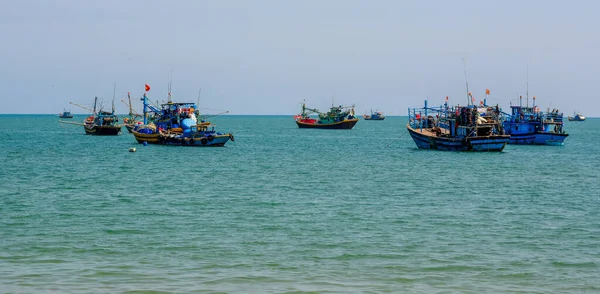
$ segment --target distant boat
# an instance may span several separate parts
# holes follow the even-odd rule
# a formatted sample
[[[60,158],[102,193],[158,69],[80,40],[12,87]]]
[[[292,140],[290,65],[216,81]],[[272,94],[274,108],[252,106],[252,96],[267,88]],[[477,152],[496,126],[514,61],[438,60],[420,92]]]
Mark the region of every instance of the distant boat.
[[[576,114],[574,111],[574,115],[573,117],[569,116],[568,115],[568,120],[571,121],[585,121],[586,119],[586,117],[578,113]]]
[[[363,118],[366,120],[384,120],[385,118],[385,117],[382,112],[375,111],[375,112],[371,110],[371,114],[370,115],[366,114],[363,115]]]
[[[59,118],[71,118],[75,117],[70,113],[72,112],[68,111],[65,110],[61,113],[59,113]]]
[[[341,106],[332,106],[327,113],[323,113],[315,109],[307,108],[304,102],[302,105],[302,112],[293,117],[299,128],[309,128],[332,129],[352,129],[359,119],[354,116],[354,106],[349,107]],[[318,114],[317,118],[310,117],[311,114]]]
[[[499,119],[499,114],[497,110],[480,107],[473,105],[467,106],[449,107],[446,102],[444,106],[429,108],[425,100],[424,108],[409,108],[409,122],[406,127],[418,148],[425,149],[431,149],[449,151],[502,151],[508,142],[509,136],[504,134]]]

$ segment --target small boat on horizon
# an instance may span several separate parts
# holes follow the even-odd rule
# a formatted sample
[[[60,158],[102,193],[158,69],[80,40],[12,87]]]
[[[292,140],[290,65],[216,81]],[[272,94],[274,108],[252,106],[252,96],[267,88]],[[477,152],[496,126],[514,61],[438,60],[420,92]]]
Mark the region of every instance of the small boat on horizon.
[[[587,118],[579,113],[575,113],[575,111],[573,117],[569,116],[568,115],[568,120],[571,121],[585,121],[586,119]]]
[[[352,129],[359,119],[355,117],[354,106],[332,106],[327,113],[323,113],[316,109],[308,108],[306,107],[305,103],[302,103],[302,112],[299,114],[294,116],[294,119],[299,128],[308,128],[331,129]],[[317,119],[310,116],[311,114],[318,114]]]
[[[363,117],[366,120],[384,120],[385,118],[385,117],[382,112],[376,111],[374,112],[371,108],[371,112],[369,116],[369,114],[364,114]]]
[[[59,116],[59,118],[71,118],[75,117],[71,114],[70,109],[69,111],[65,110],[63,112],[58,114]]]

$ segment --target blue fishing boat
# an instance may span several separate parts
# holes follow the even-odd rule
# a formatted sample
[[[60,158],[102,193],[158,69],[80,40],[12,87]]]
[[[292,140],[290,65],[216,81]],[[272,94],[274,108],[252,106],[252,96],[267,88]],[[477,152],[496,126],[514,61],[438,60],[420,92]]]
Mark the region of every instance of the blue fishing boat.
[[[363,117],[366,120],[384,120],[385,118],[385,117],[382,112],[376,111],[371,110],[370,114],[364,114]]]
[[[533,97],[533,106],[522,106],[522,97],[520,97],[520,101],[518,106],[510,106],[512,113],[504,113],[503,126],[505,131],[510,137],[509,144],[530,145],[564,145],[564,140],[569,136],[563,129],[563,113],[556,109],[550,110],[543,112],[535,104],[535,97]]]
[[[323,113],[316,109],[308,108],[306,107],[305,103],[302,103],[302,112],[299,114],[293,117],[299,128],[308,128],[331,129],[352,129],[359,119],[354,116],[354,106],[332,106],[327,113]],[[318,114],[317,118],[310,117],[313,114]]]
[[[59,118],[71,118],[75,117],[71,114],[70,110],[68,111],[65,110],[61,113],[59,113]]]
[[[429,108],[426,100],[423,108],[408,108],[409,123],[405,126],[418,148],[451,151],[502,151],[508,142],[509,136],[504,134],[499,118],[499,108],[478,107],[474,105],[450,107],[447,102],[442,106]]]
[[[568,120],[571,121],[585,121],[586,119],[587,118],[579,113],[575,113],[574,111],[574,115],[571,117],[572,116],[568,116]]]
[[[143,114],[144,121],[143,124],[137,125],[133,128],[132,132],[138,143],[186,146],[224,146],[229,140],[234,141],[234,134],[217,132],[212,123],[204,121],[198,122],[197,117],[199,113],[196,103],[187,102],[183,103],[169,101],[163,105],[158,109],[149,104],[145,93],[142,99],[144,107]],[[150,113],[154,113],[154,118],[152,122],[148,123],[148,117]],[[147,86],[146,91],[150,90]]]

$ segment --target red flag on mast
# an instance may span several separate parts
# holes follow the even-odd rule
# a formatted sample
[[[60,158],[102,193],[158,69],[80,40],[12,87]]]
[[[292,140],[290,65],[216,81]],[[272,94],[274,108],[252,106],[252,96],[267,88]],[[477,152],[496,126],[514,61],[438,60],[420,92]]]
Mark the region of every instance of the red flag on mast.
[[[149,84],[145,84],[145,91],[150,91],[150,85]]]

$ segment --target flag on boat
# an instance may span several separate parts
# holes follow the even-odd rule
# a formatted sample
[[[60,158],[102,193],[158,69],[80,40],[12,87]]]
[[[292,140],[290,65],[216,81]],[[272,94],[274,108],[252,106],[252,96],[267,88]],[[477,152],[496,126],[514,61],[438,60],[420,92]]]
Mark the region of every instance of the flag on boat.
[[[150,85],[149,84],[145,84],[145,91],[150,91]]]

